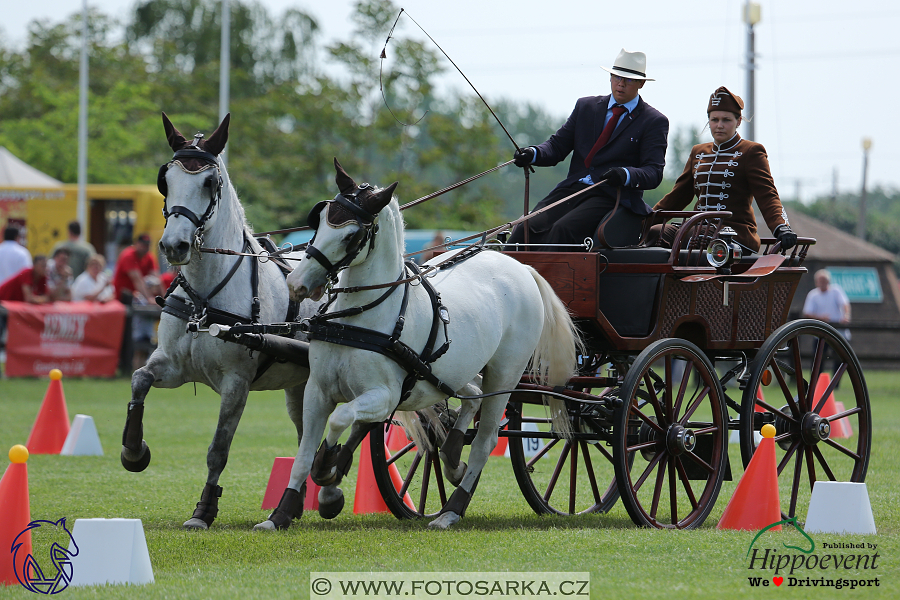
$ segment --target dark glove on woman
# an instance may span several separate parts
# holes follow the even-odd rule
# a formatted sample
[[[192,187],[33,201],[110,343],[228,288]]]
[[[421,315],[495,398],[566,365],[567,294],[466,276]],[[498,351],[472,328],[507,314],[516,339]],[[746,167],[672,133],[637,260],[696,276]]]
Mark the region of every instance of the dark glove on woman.
[[[515,151],[513,158],[514,164],[518,167],[525,167],[530,165],[533,163],[535,156],[535,150],[531,147],[521,148]]]
[[[623,167],[615,167],[608,170],[601,176],[601,180],[606,180],[606,184],[615,187],[624,186],[628,177],[628,171]]]
[[[787,250],[793,248],[797,242],[797,236],[787,224],[781,224],[775,228],[774,234],[776,238],[780,243],[783,250]]]

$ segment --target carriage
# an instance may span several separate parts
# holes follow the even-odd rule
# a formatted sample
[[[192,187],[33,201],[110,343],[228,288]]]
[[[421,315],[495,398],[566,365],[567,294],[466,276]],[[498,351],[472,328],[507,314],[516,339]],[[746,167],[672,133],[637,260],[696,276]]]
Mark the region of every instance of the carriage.
[[[564,515],[608,512],[620,496],[634,524],[659,528],[693,528],[701,525],[712,509],[724,480],[737,479],[741,470],[733,469],[728,456],[728,442],[738,442],[745,467],[761,439],[760,428],[768,423],[775,425],[779,475],[785,517],[796,517],[817,479],[864,482],[871,445],[871,417],[866,383],[853,350],[837,329],[813,319],[786,321],[812,238],[800,238],[793,250],[782,253],[775,239],[764,239],[760,254],[742,255],[721,223],[728,212],[658,212],[641,224],[621,211],[613,211],[583,251],[548,252],[523,249],[507,253],[541,272],[574,316],[586,345],[578,373],[563,389],[542,387],[525,377],[510,398],[501,436],[508,439],[508,454],[523,496],[536,513]],[[419,450],[412,441],[388,451],[386,443],[397,439],[395,423],[388,423],[370,439],[376,479],[389,508],[400,519],[436,514],[448,497],[437,450]],[[565,395],[574,435],[568,440],[553,430],[541,406],[541,391]],[[672,249],[645,243],[652,224],[677,221],[682,225]],[[398,467],[403,479],[400,488],[391,480],[390,465]],[[835,410],[832,397],[837,388],[843,401]]]
[[[864,482],[871,446],[871,414],[865,381],[853,349],[833,326],[814,320],[786,321],[812,239],[802,237],[790,252],[766,238],[759,254],[745,255],[723,223],[729,212],[657,212],[643,221],[617,206],[579,251],[549,251],[489,242],[486,235],[448,260],[438,256],[423,270],[402,263],[402,222],[392,186],[382,191],[354,182],[335,161],[339,194],[310,213],[312,227],[327,221],[326,235],[284,282],[269,260],[275,252],[250,241],[246,222],[218,154],[227,139],[227,118],[207,144],[199,134],[191,144],[163,117],[175,158],[160,169],[160,188],[167,197],[173,182],[180,189],[165,201],[170,216],[185,216],[167,229],[172,254],[194,269],[189,276],[213,291],[204,297],[185,276],[165,304],[167,341],[135,375],[123,440],[122,463],[130,471],[144,470],[151,459],[141,426],[144,397],[152,384],[175,388],[186,381],[203,381],[223,392],[220,422],[208,456],[209,478],[188,527],[208,528],[217,514],[218,482],[249,389],[284,388],[300,442],[291,484],[265,528],[285,528],[302,513],[302,482],[310,468],[324,481],[319,512],[331,519],[343,508],[343,494],[336,488],[357,444],[368,434],[375,479],[388,508],[400,519],[463,514],[496,435],[506,439],[516,480],[528,504],[539,514],[607,513],[619,498],[638,526],[687,529],[700,526],[712,510],[724,480],[737,477],[729,459],[728,442],[738,441],[744,466],[754,454],[763,424],[775,426],[780,484],[787,499],[787,518],[801,513],[816,479]],[[291,337],[298,331],[353,348],[364,361],[377,351],[404,365],[409,375],[376,391],[387,403],[383,424],[360,427],[357,413],[345,411],[329,425],[353,426],[343,452],[335,434],[315,451],[329,415],[316,415],[305,403],[322,400],[322,354],[311,370],[312,346]],[[427,280],[478,262],[483,288],[526,283],[539,305],[508,311],[505,337],[481,359],[467,355],[465,343],[478,346],[498,306],[445,306]],[[362,306],[325,303],[318,317],[295,319],[286,294],[287,286],[317,300],[327,279],[336,295],[338,277],[372,256],[393,260],[376,284],[343,288],[343,292],[369,291],[371,302]],[[541,345],[531,330],[545,328],[553,310],[571,332],[560,344],[574,350],[576,329],[582,342],[572,359],[574,375],[555,381],[532,369]],[[444,353],[477,368],[449,387],[430,370]],[[211,297],[223,289],[251,308],[251,318],[212,307]],[[220,354],[219,361],[197,366],[216,375],[189,372],[170,356],[175,348],[185,356]],[[652,224],[680,223],[671,249],[648,242]],[[394,411],[414,393],[433,400],[411,420],[394,419]],[[365,315],[392,335],[350,325],[325,326],[328,318],[357,316],[376,307]],[[448,322],[474,314],[481,325],[450,344]],[[467,279],[445,280],[441,293],[459,301],[476,292]],[[319,283],[300,286],[290,280],[312,263]],[[462,444],[472,444],[473,470],[458,462]],[[414,350],[399,339],[415,327],[424,323]],[[205,247],[206,264],[193,266],[204,244],[234,245],[234,249]],[[410,294],[428,305],[403,316]],[[252,364],[230,349],[249,346]],[[341,389],[370,385],[365,375]],[[543,326],[521,318],[524,314],[544,319]],[[387,372],[383,364],[371,372],[376,379]],[[509,395],[504,409],[491,398]],[[507,347],[520,338],[530,348]],[[515,285],[505,295],[519,300]]]

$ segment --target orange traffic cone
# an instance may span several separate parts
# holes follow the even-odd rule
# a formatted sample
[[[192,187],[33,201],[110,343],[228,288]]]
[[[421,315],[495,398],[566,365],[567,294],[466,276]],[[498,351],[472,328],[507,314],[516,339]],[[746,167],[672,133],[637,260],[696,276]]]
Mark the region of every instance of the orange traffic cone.
[[[290,475],[294,460],[294,457],[276,457],[274,461],[260,510],[276,509],[283,494],[290,481]],[[304,511],[319,510],[318,495],[320,487],[312,481],[311,476],[308,476],[306,482],[306,493],[304,503]]]
[[[68,414],[61,381],[63,375],[61,371],[53,368],[50,372],[50,384],[26,444],[30,454],[60,454],[70,430]]]
[[[765,400],[762,389],[761,384],[757,389],[757,399],[765,403]],[[759,404],[754,404],[754,412],[767,412],[767,410]]]
[[[366,435],[361,444],[354,502],[354,514],[362,514],[390,512],[382,497],[375,480],[369,443],[369,435]],[[403,484],[402,479],[395,465],[391,464],[388,469],[395,489],[399,492]],[[412,509],[414,509],[410,496],[407,492],[404,496],[404,503]]]
[[[830,375],[827,373],[821,373],[817,381],[813,401],[813,409],[819,402],[830,383]],[[826,400],[819,414],[823,417],[828,418],[838,413],[833,393],[831,393]],[[831,421],[831,438],[845,438],[850,437],[849,433],[845,431],[841,420]]]
[[[0,519],[0,584],[15,585],[19,583],[13,558],[18,557],[20,566],[24,563],[26,557],[32,553],[32,542],[31,531],[26,529],[31,521],[30,514],[27,469],[28,449],[21,445],[14,445],[9,452],[9,458],[11,462],[0,481],[0,505],[3,515]],[[11,550],[14,542],[21,545],[15,553]]]
[[[752,530],[759,530],[782,520],[779,495],[774,440],[776,429],[769,423],[762,427],[762,439],[744,473],[718,524],[717,529]],[[773,530],[781,530],[781,525],[777,525]]]
[[[832,422],[832,428],[836,426],[842,429],[840,436],[833,434],[831,437],[838,437],[847,438],[852,437],[853,433],[852,425],[848,417],[844,417]],[[837,413],[841,413],[845,411],[845,408],[843,402],[835,401],[835,409]]]

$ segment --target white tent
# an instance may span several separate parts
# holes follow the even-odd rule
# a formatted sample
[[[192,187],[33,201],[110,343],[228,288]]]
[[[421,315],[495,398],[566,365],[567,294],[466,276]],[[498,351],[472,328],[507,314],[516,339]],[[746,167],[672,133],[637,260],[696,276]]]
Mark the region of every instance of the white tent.
[[[15,156],[4,147],[0,145],[0,187],[24,187],[35,188],[60,187],[64,184],[25,163]]]

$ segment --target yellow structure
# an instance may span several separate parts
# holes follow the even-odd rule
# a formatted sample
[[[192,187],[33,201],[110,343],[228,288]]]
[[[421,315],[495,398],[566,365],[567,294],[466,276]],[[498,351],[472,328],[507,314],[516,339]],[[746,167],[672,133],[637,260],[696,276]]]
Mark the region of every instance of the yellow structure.
[[[88,223],[82,223],[83,237],[110,260],[114,260],[122,247],[129,245],[138,234],[147,233],[151,238],[151,248],[155,247],[163,233],[165,221],[162,215],[163,197],[153,185],[122,185],[92,184],[86,186],[88,209]],[[27,233],[27,246],[32,255],[48,254],[56,243],[67,238],[67,224],[76,218],[78,185],[66,184],[59,187],[0,187],[0,228],[10,222],[25,226]]]

